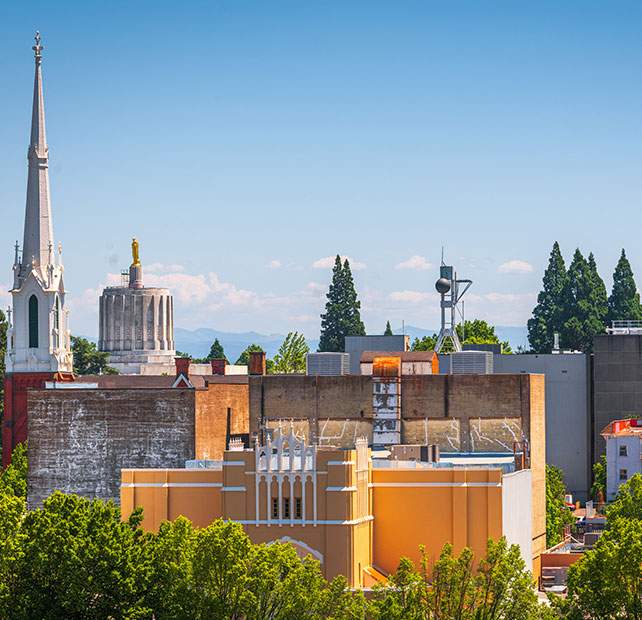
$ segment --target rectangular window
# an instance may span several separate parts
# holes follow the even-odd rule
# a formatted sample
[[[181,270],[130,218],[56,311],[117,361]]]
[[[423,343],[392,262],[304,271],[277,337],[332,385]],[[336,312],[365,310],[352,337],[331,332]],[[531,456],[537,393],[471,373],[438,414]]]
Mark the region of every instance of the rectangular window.
[[[274,519],[278,519],[279,517],[279,507],[278,498],[272,498],[272,518]]]
[[[283,515],[285,519],[291,518],[290,517],[290,499],[288,498],[283,498]]]
[[[619,472],[619,477],[620,481],[626,481],[627,479],[627,473],[628,475],[627,469],[620,469]]]
[[[300,498],[295,498],[295,518],[297,519],[301,519],[302,517],[302,499]]]
[[[622,457],[626,457],[627,455],[627,446],[625,445],[620,445],[619,448],[619,456]]]

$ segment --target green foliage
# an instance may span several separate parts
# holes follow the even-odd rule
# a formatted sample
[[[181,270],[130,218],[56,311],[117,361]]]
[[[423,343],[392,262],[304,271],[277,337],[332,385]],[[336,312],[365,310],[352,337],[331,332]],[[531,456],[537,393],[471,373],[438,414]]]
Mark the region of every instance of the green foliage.
[[[191,362],[198,364],[205,364],[209,363],[212,359],[227,359],[225,355],[224,349],[217,337],[212,344],[209,351],[208,355],[203,358],[193,358]],[[183,353],[177,351],[177,357],[191,357],[189,354]]]
[[[513,353],[508,341],[500,341],[495,332],[495,328],[483,320],[476,319],[471,321],[467,320],[457,325],[456,330],[458,336],[462,344],[502,344],[502,353]],[[437,333],[431,336],[425,336],[421,339],[417,338],[413,341],[412,348],[413,351],[433,351],[438,339]],[[449,341],[442,350],[444,354],[452,351],[452,346]]]
[[[624,248],[621,254],[613,275],[613,285],[611,294],[608,300],[608,322],[616,320],[642,320],[642,307],[640,303],[640,298],[629,261],[626,256]]]
[[[419,338],[415,338],[411,346],[411,351],[434,351],[435,346],[437,341],[437,334],[433,334],[432,336],[425,336],[420,339]]]
[[[386,327],[384,333],[385,336],[391,336],[393,335],[393,331],[391,327],[390,321],[388,320],[386,324]]]
[[[563,311],[563,322],[561,332],[561,343],[564,348],[588,352],[592,350],[594,336],[603,332],[607,309],[606,290],[597,270],[594,260],[591,253],[588,261],[584,258],[580,250],[576,249],[573,259],[569,267],[567,280],[563,293],[564,306]]]
[[[476,319],[472,321],[467,320],[457,325],[456,330],[462,344],[502,344],[502,353],[513,353],[508,341],[500,341],[495,332],[495,328],[483,320]]]
[[[107,352],[98,351],[96,344],[84,338],[71,336],[71,347],[73,355],[73,366],[75,374],[84,375],[113,374],[117,374],[116,370],[108,365],[109,356]]]
[[[273,359],[273,372],[278,373],[301,373],[305,372],[306,366],[306,355],[309,351],[304,335],[297,332],[289,332]]]
[[[321,333],[319,347],[319,352],[343,352],[345,345],[345,337],[365,335],[365,328],[360,316],[360,304],[358,300],[351,271],[347,258],[342,265],[340,256],[337,254],[333,269],[332,280],[327,295],[327,301],[324,314],[321,315]]]
[[[13,494],[0,491],[0,618],[8,618],[12,617],[14,602],[14,591],[20,586],[17,582],[14,568],[21,554],[21,547],[22,539],[20,535],[20,527],[26,513],[26,500]]]
[[[254,344],[250,344],[240,355],[238,359],[234,362],[238,365],[248,365],[249,363],[250,353],[255,352],[264,352],[264,349],[260,345]]]
[[[505,540],[489,541],[486,555],[475,568],[469,548],[455,557],[449,544],[445,546],[428,580],[425,557],[420,572],[405,558],[387,585],[376,588],[372,602],[368,603],[361,592],[352,592],[342,576],[326,582],[318,562],[310,557],[300,560],[293,545],[281,543],[253,544],[239,523],[219,519],[199,530],[183,517],[162,524],[157,534],[142,532],[140,510],[123,522],[118,509],[112,502],[92,501],[77,496],[53,493],[41,508],[27,513],[23,499],[0,491],[0,618],[87,619],[119,618],[169,620],[207,620],[215,618],[234,620],[366,620],[415,620],[433,619],[486,620],[541,619],[547,616],[544,608],[538,605],[531,579],[516,546],[508,546]]]
[[[598,274],[591,254],[587,262],[578,248],[568,269],[568,276],[563,293],[564,306],[563,311],[563,321],[561,333],[561,343],[564,348],[586,352],[590,352],[593,348],[593,338],[604,331],[604,324],[607,308],[604,284]]]
[[[154,610],[156,619],[189,620],[193,619],[193,580],[192,561],[196,544],[196,531],[189,520],[182,516],[171,522],[162,522],[156,536],[151,539],[150,548],[153,570],[147,595],[148,606]]]
[[[563,540],[564,531],[564,527],[573,523],[574,519],[573,515],[565,505],[564,498],[566,491],[562,470],[556,467],[550,465],[546,465],[546,539],[547,547],[554,546]]]
[[[533,311],[533,316],[528,322],[528,337],[531,348],[536,353],[549,353],[553,350],[555,332],[561,333],[562,329],[564,313],[564,291],[568,279],[565,264],[557,240],[553,245],[548,264],[543,277],[543,290],[538,294],[537,304]]]
[[[247,620],[313,618],[362,619],[365,604],[362,595],[351,593],[343,579],[339,578],[328,584],[322,576],[318,562],[309,558],[301,560],[292,546],[288,544],[253,545],[238,523],[219,519],[203,529],[195,530],[185,518],[180,517],[174,523],[164,523],[151,543],[154,570],[148,602],[158,620],[170,619],[182,620],[220,618],[243,618]]]
[[[618,519],[635,520],[642,523],[642,474],[635,474],[624,484],[620,486],[616,499],[607,509],[607,522],[609,525]]]
[[[636,474],[620,488],[617,499],[607,509],[607,528],[592,550],[588,551],[581,560],[570,566],[567,580],[568,594],[566,599],[552,597],[553,606],[559,617],[571,620],[603,620],[638,619],[642,617],[642,475]]]
[[[13,448],[11,458],[11,463],[4,471],[0,470],[0,495],[8,495],[20,498],[26,501],[27,489],[27,470],[28,464],[26,443],[20,443]]]
[[[210,361],[214,359],[227,359],[225,355],[224,349],[217,337],[212,344],[210,350],[208,354],[204,359],[206,361]]]
[[[591,488],[591,495],[595,501],[600,500],[600,492],[603,501],[606,497],[606,480],[607,472],[606,455],[602,455],[599,461],[593,465],[593,484]]]
[[[145,603],[145,594],[151,571],[147,543],[148,537],[139,527],[141,516],[137,511],[125,522],[121,522],[119,509],[112,502],[92,501],[76,496],[55,492],[45,502],[42,508],[26,513],[20,527],[20,551],[11,570],[14,581],[11,617],[20,619],[89,618],[93,619],[150,617],[150,612]]]
[[[376,588],[370,611],[373,620],[451,620],[531,620],[549,617],[547,610],[538,603],[532,584],[532,577],[526,569],[517,545],[508,546],[505,539],[501,539],[495,542],[489,539],[486,554],[475,569],[471,550],[466,548],[456,557],[451,545],[446,544],[433,568],[431,579],[427,575],[427,561],[424,555],[421,572],[417,571],[410,560],[403,557],[395,574],[391,576],[389,586]]]

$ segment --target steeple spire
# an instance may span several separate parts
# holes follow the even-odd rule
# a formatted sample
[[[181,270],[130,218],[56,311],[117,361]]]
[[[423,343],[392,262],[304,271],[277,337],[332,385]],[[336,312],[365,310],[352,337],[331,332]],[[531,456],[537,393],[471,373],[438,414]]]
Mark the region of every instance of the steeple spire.
[[[48,171],[48,150],[46,138],[42,72],[42,49],[40,33],[36,31],[34,47],[35,71],[30,144],[28,151],[28,178],[22,264],[28,266],[32,264],[43,267],[49,263],[49,247],[53,240]]]

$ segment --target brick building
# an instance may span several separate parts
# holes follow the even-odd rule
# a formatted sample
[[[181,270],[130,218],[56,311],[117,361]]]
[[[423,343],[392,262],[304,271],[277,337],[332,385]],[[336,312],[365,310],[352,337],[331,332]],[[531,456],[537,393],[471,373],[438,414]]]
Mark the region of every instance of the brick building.
[[[119,500],[120,468],[125,467],[183,467],[187,459],[221,459],[230,436],[248,434],[248,385],[246,376],[192,375],[181,373],[176,376],[103,375],[78,377],[75,381],[63,383],[47,382],[45,388],[28,391],[29,433],[28,455],[29,463],[28,486],[28,502],[31,507],[38,506],[54,490],[76,493],[91,498]]]

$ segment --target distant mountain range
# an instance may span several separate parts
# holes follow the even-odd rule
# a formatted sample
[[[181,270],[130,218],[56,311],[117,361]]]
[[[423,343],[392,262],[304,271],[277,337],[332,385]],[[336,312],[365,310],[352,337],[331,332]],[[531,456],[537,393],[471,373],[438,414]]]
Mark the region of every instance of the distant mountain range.
[[[194,330],[175,328],[174,333],[177,350],[188,353],[193,357],[200,358],[205,357],[209,352],[211,345],[217,337],[225,351],[226,356],[231,363],[235,361],[244,349],[251,344],[259,344],[266,352],[268,357],[273,357],[285,338],[285,334],[271,334],[267,335],[254,332],[231,333],[207,328],[201,328]],[[495,331],[501,341],[508,340],[514,350],[520,345],[527,346],[527,327],[496,326]],[[407,325],[403,331],[413,339],[436,333],[438,329],[425,329]],[[316,351],[318,344],[318,339],[311,339],[307,341],[312,351]],[[402,330],[394,330],[398,333],[402,333]]]

